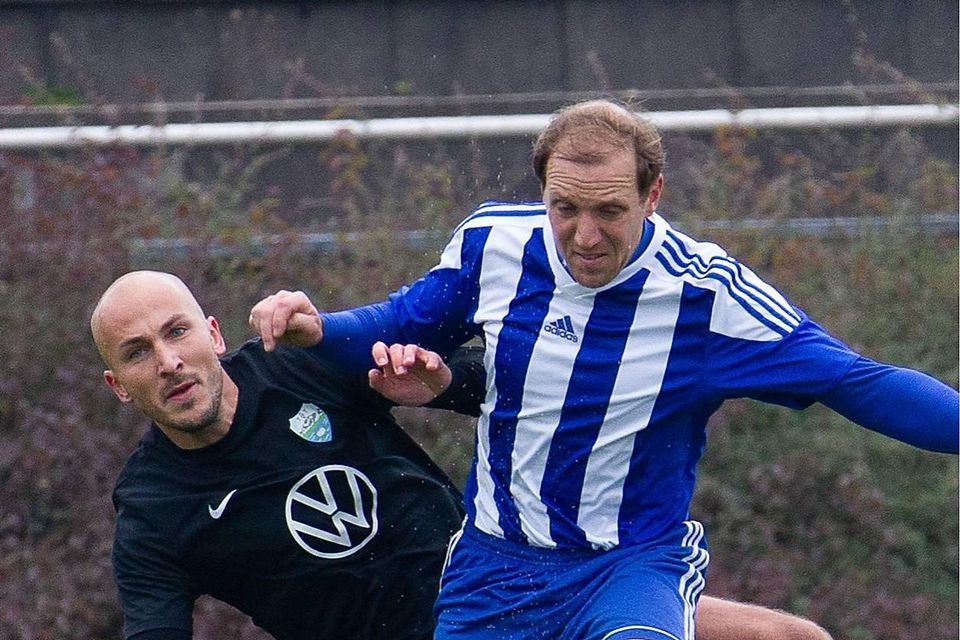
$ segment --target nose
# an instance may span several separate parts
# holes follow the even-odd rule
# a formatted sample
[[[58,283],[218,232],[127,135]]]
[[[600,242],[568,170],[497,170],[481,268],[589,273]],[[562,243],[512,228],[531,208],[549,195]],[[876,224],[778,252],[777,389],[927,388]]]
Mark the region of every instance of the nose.
[[[158,370],[161,375],[169,375],[174,373],[182,367],[183,363],[178,352],[174,349],[166,345],[161,345],[156,348],[156,358]]]
[[[593,216],[588,214],[582,214],[578,217],[574,240],[577,245],[583,247],[592,247],[599,243],[602,237],[597,223]]]

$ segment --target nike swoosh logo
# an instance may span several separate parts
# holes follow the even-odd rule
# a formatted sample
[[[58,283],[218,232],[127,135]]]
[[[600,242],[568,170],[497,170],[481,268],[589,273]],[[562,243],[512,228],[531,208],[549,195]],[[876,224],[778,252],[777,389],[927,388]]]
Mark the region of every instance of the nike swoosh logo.
[[[216,520],[222,516],[227,505],[230,500],[236,492],[238,490],[234,489],[225,496],[216,508],[208,505],[208,509],[210,517]]]

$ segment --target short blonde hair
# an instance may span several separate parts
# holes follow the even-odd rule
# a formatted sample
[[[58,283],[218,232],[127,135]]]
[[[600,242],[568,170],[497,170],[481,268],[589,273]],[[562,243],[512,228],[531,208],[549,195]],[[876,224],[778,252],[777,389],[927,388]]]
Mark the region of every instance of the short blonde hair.
[[[653,124],[639,114],[617,103],[607,100],[593,100],[575,104],[558,110],[548,125],[540,134],[534,144],[533,153],[533,169],[543,188],[545,186],[547,165],[550,158],[560,145],[569,141],[575,142],[573,154],[575,158],[588,163],[599,160],[598,145],[606,148],[632,148],[635,152],[637,167],[637,184],[640,195],[645,196],[650,187],[662,172],[665,160],[661,136]]]

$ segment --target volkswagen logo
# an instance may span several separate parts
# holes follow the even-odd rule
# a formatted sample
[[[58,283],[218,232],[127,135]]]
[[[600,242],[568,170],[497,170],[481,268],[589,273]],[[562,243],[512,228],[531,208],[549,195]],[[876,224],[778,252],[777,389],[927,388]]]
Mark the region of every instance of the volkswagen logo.
[[[312,471],[293,486],[287,497],[285,511],[287,526],[292,536],[303,549],[314,556],[331,559],[342,558],[352,555],[365,546],[376,534],[378,529],[377,510],[377,491],[371,481],[357,469],[341,465],[327,465]]]

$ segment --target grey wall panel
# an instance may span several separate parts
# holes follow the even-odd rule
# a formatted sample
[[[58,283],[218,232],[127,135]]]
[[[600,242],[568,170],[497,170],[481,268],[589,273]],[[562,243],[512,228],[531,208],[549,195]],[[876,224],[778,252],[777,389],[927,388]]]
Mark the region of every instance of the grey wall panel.
[[[958,49],[958,15],[960,15],[960,4],[955,0],[914,0],[910,3],[913,8],[905,34],[910,43],[910,74],[919,81],[949,81],[956,82],[960,73]]]
[[[554,90],[565,88],[565,71],[561,62],[565,46],[560,20],[561,3],[545,0],[523,1],[514,0],[503,2],[460,2],[456,30],[461,43],[461,56],[454,55],[454,67],[448,93],[493,93]]]
[[[815,0],[644,0],[370,0],[314,2],[132,2],[0,3],[0,100],[8,104],[23,101],[30,92],[24,69],[43,83],[75,89],[87,102],[177,101],[396,94],[429,95],[486,94],[573,90],[669,89],[787,85],[801,86],[893,82],[907,78],[928,82],[957,82],[958,3],[945,0],[852,0],[846,3]]]
[[[2,8],[0,12],[0,103],[15,103],[22,99],[29,84],[24,80],[25,75],[38,75],[43,78],[48,71],[45,59],[44,28],[41,12],[22,8]]]
[[[811,85],[836,85],[852,78],[852,60],[853,43],[839,2],[797,2],[793,0],[739,0],[736,20],[741,50],[741,82],[747,86],[782,85],[800,86]]]
[[[627,0],[609,0],[602,2],[577,0],[569,3],[570,74],[574,88],[584,90],[671,88],[688,88],[732,83],[735,79],[729,2],[725,0],[689,0],[638,2]]]
[[[460,9],[456,4],[442,0],[423,2],[401,2],[392,4],[395,50],[395,89],[421,95],[446,95],[452,92],[457,72],[464,49],[464,39],[460,32],[460,24],[457,18]]]

